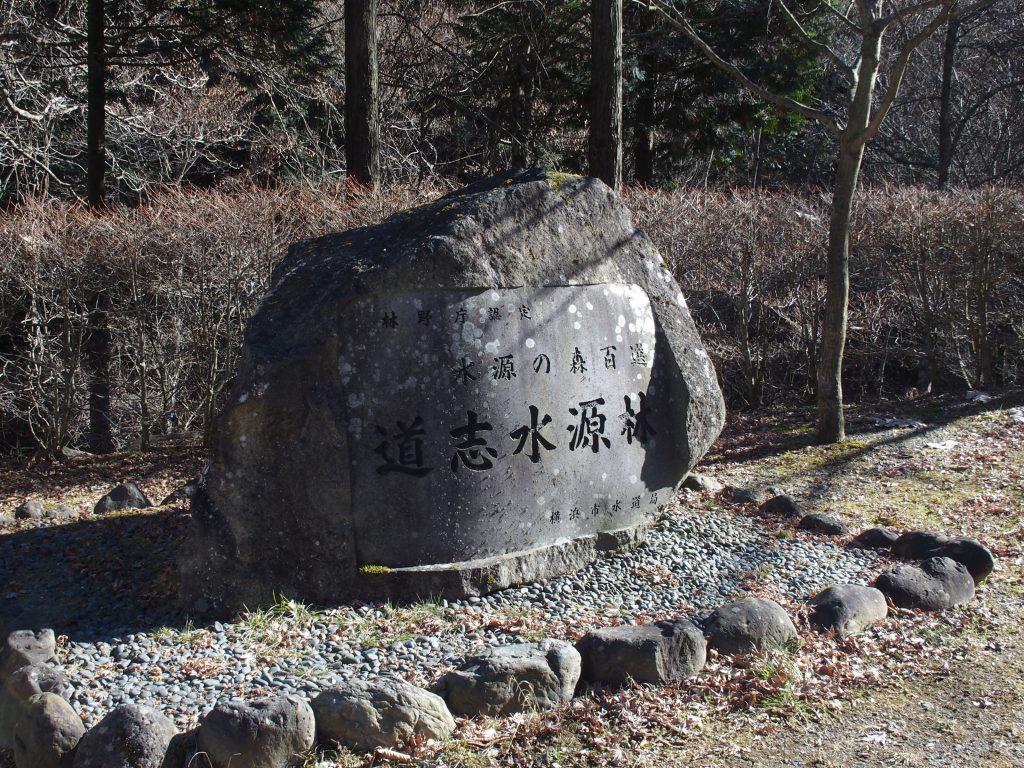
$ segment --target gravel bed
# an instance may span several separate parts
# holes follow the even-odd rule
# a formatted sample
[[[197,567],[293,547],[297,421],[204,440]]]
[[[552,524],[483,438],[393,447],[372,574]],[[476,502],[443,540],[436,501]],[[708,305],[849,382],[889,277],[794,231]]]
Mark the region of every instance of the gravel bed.
[[[867,583],[876,573],[881,557],[870,551],[847,549],[823,538],[779,537],[750,516],[724,511],[675,510],[652,530],[645,545],[636,551],[601,559],[578,573],[477,598],[428,606],[425,613],[444,623],[444,630],[419,635],[414,624],[392,642],[368,643],[352,627],[370,628],[388,616],[388,607],[372,605],[345,606],[311,616],[276,616],[272,626],[254,627],[254,618],[232,624],[217,623],[198,629],[180,628],[128,633],[88,644],[69,637],[59,651],[59,661],[77,687],[71,701],[91,727],[112,707],[129,700],[158,707],[186,728],[220,700],[268,693],[298,692],[312,696],[324,687],[348,678],[395,673],[421,683],[430,682],[468,653],[484,646],[522,641],[524,634],[514,619],[529,616],[541,630],[546,624],[584,629],[603,621],[633,622],[650,614],[675,613],[701,619],[703,613],[730,599],[740,597],[755,581],[797,602],[833,583]]]

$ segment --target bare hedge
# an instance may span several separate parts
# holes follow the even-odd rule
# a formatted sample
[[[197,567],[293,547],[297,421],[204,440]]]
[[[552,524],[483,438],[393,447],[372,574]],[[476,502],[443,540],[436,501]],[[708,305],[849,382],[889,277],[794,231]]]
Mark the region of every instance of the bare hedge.
[[[201,192],[166,191],[142,206],[117,208],[100,216],[58,203],[30,203],[10,213],[0,223],[0,431],[0,445],[54,455],[66,446],[80,445],[87,426],[90,342],[94,341],[96,308],[102,305],[110,346],[111,415],[115,440],[122,445],[170,428],[205,431],[227,392],[238,359],[245,323],[267,286],[271,268],[292,240],[372,223],[441,194],[440,188],[401,186],[374,197],[354,200],[332,191],[240,189]],[[868,398],[922,393],[932,388],[1002,387],[1024,383],[1024,192],[993,187],[969,192],[933,192],[906,188],[870,190],[861,196],[852,254],[851,328],[845,385],[849,397]],[[673,269],[689,298],[734,406],[799,401],[812,395],[823,294],[822,268],[828,199],[818,193],[658,191],[631,189],[624,196]]]

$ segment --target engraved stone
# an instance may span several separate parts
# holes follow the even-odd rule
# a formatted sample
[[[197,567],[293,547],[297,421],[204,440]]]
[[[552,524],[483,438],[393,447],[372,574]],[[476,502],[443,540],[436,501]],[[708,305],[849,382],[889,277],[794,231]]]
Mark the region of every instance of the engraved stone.
[[[239,381],[213,432],[210,459],[192,503],[193,527],[182,553],[182,597],[191,610],[221,612],[270,600],[275,593],[325,604],[350,597],[476,594],[573,570],[606,551],[634,546],[720,430],[725,413],[715,375],[678,287],[648,238],[634,228],[618,197],[596,180],[528,172],[491,179],[377,225],[296,244],[275,271],[270,289],[250,324]]]

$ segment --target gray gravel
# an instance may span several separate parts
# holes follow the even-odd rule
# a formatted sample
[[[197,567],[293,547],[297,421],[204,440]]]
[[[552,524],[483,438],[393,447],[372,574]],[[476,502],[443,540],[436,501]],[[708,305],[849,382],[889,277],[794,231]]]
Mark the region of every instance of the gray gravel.
[[[582,629],[604,618],[628,622],[656,613],[684,614],[699,621],[706,612],[729,599],[740,598],[751,581],[770,586],[797,602],[836,582],[867,584],[877,570],[881,556],[870,551],[846,549],[828,540],[807,537],[780,538],[754,519],[735,513],[676,510],[653,529],[646,544],[637,551],[603,559],[577,573],[540,585],[528,585],[481,598],[437,604],[423,609],[451,626],[441,637],[417,635],[415,625],[398,640],[384,645],[362,644],[375,623],[392,615],[385,606],[361,605],[336,608],[309,618],[278,616],[274,627],[253,626],[260,622],[218,623],[196,630],[176,628],[114,637],[107,641],[87,643],[70,638],[60,651],[60,662],[76,689],[71,701],[91,726],[116,704],[131,701],[160,708],[184,728],[220,700],[269,692],[297,692],[312,696],[326,686],[351,677],[367,678],[384,672],[397,673],[420,682],[432,681],[467,654],[482,647],[523,640],[520,634],[504,629],[512,618],[525,616]],[[466,618],[497,620],[498,627],[487,627],[487,621],[472,621],[470,631],[459,631],[458,624]],[[273,647],[279,637],[287,640],[280,648]]]

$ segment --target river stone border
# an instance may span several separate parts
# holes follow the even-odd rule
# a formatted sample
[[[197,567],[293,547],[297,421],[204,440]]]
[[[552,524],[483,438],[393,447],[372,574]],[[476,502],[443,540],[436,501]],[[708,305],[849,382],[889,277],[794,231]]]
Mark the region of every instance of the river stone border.
[[[0,726],[11,732],[0,733],[0,749],[14,749],[16,760],[50,764],[78,768],[85,765],[75,755],[79,741],[102,738],[100,733],[108,719],[126,705],[115,706],[101,722],[88,731],[69,719],[74,710],[67,701],[68,686],[45,686],[56,690],[33,695],[23,703],[23,684],[15,691],[17,673],[30,667],[44,670],[54,660],[54,634],[51,629],[25,630],[10,632],[0,653],[0,700],[10,700],[9,706],[22,711],[9,713]],[[182,768],[194,764],[203,744],[211,739],[219,743],[227,732],[236,755],[243,752],[260,768],[280,768],[301,764],[302,756],[283,757],[290,748],[305,750],[314,745],[312,733],[320,733],[311,699],[291,694],[282,694],[249,701],[229,718],[224,713],[232,707],[219,704],[203,715],[197,728],[172,736],[162,768]],[[898,539],[887,531],[880,537],[877,529],[868,529],[846,542],[847,547],[869,546],[894,551],[893,556],[917,560],[926,570],[941,559],[948,564],[947,569],[962,571],[967,584],[973,581],[967,567],[976,568],[980,557],[987,577],[995,558],[979,541],[962,537],[951,539],[931,532],[913,531],[901,535],[901,543],[930,544],[916,547],[892,546]],[[518,563],[500,562],[501,558],[464,563],[464,567],[438,574],[438,579],[460,584],[464,589],[490,592],[515,582],[531,571],[530,558],[549,559],[536,567],[549,570],[552,558],[571,558],[573,549],[555,545],[518,557]],[[583,557],[593,559],[597,554],[634,548],[644,541],[649,525],[571,542]],[[877,590],[857,585],[837,584],[809,598],[811,609],[831,601],[831,611],[838,615],[857,608],[844,598]],[[857,621],[811,620],[811,626],[843,637],[866,629],[886,615],[879,604]],[[563,640],[550,638],[537,643],[520,645],[523,650],[510,655],[529,661],[556,646],[564,646],[581,656],[583,670],[593,666],[587,655],[594,651],[584,641],[573,647]],[[904,608],[942,610],[950,604],[926,600],[915,603],[904,595],[888,595],[886,587],[896,573],[916,566],[898,565],[876,578],[875,586],[886,594],[886,601]],[[269,746],[265,735],[259,739],[260,728],[253,728],[264,710],[272,712],[295,709],[295,716],[273,718],[277,728]],[[603,684],[582,682],[573,694],[567,681],[566,696],[534,705],[551,708],[566,702],[573,695],[585,695],[591,687]],[[780,514],[793,520],[792,511],[799,505],[789,497],[775,497],[777,509],[761,509],[762,514]],[[516,669],[514,664],[504,671],[509,680],[529,687],[532,669]],[[168,732],[156,726],[152,734],[137,732],[132,737],[166,744]],[[712,612],[710,617],[742,609],[751,599],[728,602]],[[391,580],[388,590],[401,583],[404,569],[373,575]],[[477,711],[459,711],[469,717],[495,713],[484,697]],[[933,557],[936,546],[953,542],[970,542],[970,546],[945,548],[942,558]],[[364,732],[371,733],[377,716],[385,723],[389,714],[383,711],[375,715],[369,712]],[[707,620],[699,631],[707,642],[715,633],[715,621]],[[767,628],[763,643],[751,642],[751,647],[766,647],[780,641]],[[768,609],[786,614],[785,609],[772,601],[757,599]],[[320,738],[316,743],[327,749],[337,745]],[[437,679],[436,686],[459,670],[453,670]],[[631,680],[615,680],[612,685],[630,685]],[[759,632],[758,627],[746,626],[744,631]],[[210,728],[222,721],[216,735]],[[674,621],[687,622],[687,617],[680,615]],[[536,653],[526,652],[527,645],[536,648]],[[211,765],[208,756],[198,764]],[[61,715],[55,719],[48,714],[51,710]],[[213,768],[224,768],[228,766],[213,763]],[[134,730],[142,728],[141,719]],[[507,650],[512,646],[497,646]]]

